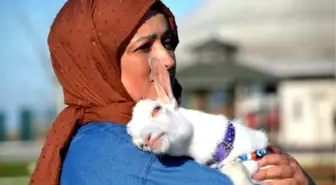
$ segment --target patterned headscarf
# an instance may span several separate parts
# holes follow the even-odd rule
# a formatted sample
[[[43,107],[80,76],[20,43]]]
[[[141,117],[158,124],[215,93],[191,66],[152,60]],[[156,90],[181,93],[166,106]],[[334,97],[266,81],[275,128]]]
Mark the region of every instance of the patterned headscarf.
[[[52,25],[48,39],[49,48],[51,54],[52,64],[57,77],[63,88],[64,94],[64,101],[68,106],[59,114],[50,131],[43,148],[36,167],[31,179],[30,185],[58,185],[63,161],[70,142],[78,127],[86,123],[93,122],[103,122],[108,121],[119,124],[126,124],[131,117],[131,110],[135,103],[125,89],[121,81],[121,76],[120,59],[127,45],[141,23],[143,17],[152,7],[166,15],[172,31],[178,41],[177,29],[173,15],[167,7],[159,1],[153,0],[68,0],[57,15]],[[176,82],[173,88],[176,98],[180,100],[182,87]]]

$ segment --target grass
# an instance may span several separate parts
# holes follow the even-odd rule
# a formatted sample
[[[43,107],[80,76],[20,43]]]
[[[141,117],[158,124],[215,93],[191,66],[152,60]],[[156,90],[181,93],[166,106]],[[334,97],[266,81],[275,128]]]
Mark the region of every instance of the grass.
[[[3,178],[5,177],[0,178],[0,184],[3,185],[27,185],[29,181],[29,176],[25,176],[21,177],[9,177]]]
[[[35,164],[31,162],[24,162],[22,163],[11,163],[1,164],[0,162],[0,185],[27,185],[29,181],[33,165]]]
[[[30,176],[30,169],[31,163],[27,162],[23,163],[14,163],[4,164],[0,164],[0,177],[17,177],[26,176]]]

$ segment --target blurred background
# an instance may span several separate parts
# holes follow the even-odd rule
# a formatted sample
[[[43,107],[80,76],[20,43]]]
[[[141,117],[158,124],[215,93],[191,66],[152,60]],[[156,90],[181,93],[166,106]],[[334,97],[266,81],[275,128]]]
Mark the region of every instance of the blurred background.
[[[162,0],[176,15],[179,28],[180,42],[176,52],[178,68],[177,76],[184,88],[183,99],[183,106],[213,113],[220,113],[232,118],[242,119],[249,127],[263,129],[269,133],[272,142],[296,158],[319,185],[335,184],[336,87],[335,82],[335,0],[206,0]],[[0,185],[16,185],[27,184],[29,177],[49,129],[58,112],[64,107],[62,93],[50,65],[49,53],[46,41],[51,23],[65,0],[2,0],[0,7],[0,171]]]

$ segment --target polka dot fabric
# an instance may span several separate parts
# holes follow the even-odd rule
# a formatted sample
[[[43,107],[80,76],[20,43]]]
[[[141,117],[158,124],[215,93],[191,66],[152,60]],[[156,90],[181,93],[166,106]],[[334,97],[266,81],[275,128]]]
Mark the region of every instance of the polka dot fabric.
[[[68,0],[57,15],[53,23],[49,34],[48,41],[53,67],[56,75],[63,88],[64,94],[64,101],[68,106],[59,114],[50,131],[43,148],[36,167],[29,184],[32,185],[58,185],[63,161],[70,141],[77,128],[86,123],[93,122],[102,122],[109,121],[115,123],[124,124],[128,122],[131,116],[131,110],[135,103],[126,91],[121,82],[120,58],[133,34],[140,25],[143,17],[148,10],[152,7],[164,13],[167,17],[177,40],[178,40],[177,32],[174,17],[168,8],[159,1],[151,0]],[[179,101],[181,94],[181,86],[175,82],[174,93]]]

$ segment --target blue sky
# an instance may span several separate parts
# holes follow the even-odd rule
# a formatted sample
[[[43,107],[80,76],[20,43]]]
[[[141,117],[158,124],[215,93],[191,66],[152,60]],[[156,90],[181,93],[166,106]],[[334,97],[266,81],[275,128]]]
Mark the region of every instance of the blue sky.
[[[46,41],[49,29],[54,17],[66,0],[3,0],[0,9],[0,26],[1,24],[0,34],[0,111],[7,115],[7,123],[12,130],[17,123],[17,112],[21,106],[28,106],[34,109],[38,112],[42,112],[53,104],[53,93],[50,78],[46,72],[42,62],[43,58],[48,58],[49,55]],[[190,11],[197,7],[202,0],[162,0],[174,13],[178,23]],[[30,27],[31,32],[24,29]],[[50,64],[46,62],[46,67]]]

